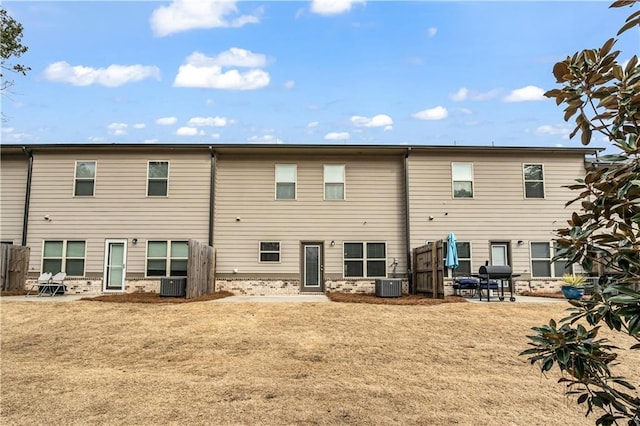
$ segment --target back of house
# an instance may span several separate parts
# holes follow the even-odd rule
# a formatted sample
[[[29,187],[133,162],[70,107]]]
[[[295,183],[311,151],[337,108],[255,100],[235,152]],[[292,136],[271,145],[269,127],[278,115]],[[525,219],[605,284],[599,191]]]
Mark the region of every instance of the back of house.
[[[66,272],[69,292],[84,293],[158,291],[160,278],[186,276],[189,239],[216,247],[216,288],[242,294],[291,294],[332,291],[372,292],[377,278],[400,278],[408,291],[412,272],[411,249],[456,234],[460,266],[449,274],[448,286],[455,276],[476,273],[483,264],[510,264],[522,287],[551,287],[566,270],[562,263],[552,262],[554,230],[564,225],[571,212],[564,204],[573,196],[566,186],[585,175],[585,155],[597,153],[594,149],[544,148],[318,145],[229,145],[57,144],[1,147],[0,240],[32,247],[28,275],[33,281],[41,272]]]

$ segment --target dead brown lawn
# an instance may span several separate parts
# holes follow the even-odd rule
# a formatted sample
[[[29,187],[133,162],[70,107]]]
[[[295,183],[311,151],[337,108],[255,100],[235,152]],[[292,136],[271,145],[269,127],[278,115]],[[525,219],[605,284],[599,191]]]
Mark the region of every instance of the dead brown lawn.
[[[517,354],[525,348],[530,327],[564,316],[565,304],[490,303],[448,303],[432,306],[400,306],[342,303],[187,303],[183,304],[39,303],[1,301],[2,330],[0,424],[221,424],[253,424],[462,425],[575,425],[594,424],[595,418],[586,419],[574,403],[565,398],[554,374],[546,379]],[[620,372],[639,384],[640,353],[622,352]],[[620,346],[630,347],[630,341],[614,341]]]

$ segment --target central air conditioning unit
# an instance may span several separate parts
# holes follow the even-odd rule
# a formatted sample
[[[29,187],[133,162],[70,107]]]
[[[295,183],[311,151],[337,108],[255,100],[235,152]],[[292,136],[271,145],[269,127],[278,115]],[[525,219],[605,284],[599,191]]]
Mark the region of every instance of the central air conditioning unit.
[[[187,277],[162,277],[160,281],[160,297],[186,297],[186,285]]]
[[[375,280],[375,295],[378,297],[402,297],[402,279],[397,279],[381,278]]]

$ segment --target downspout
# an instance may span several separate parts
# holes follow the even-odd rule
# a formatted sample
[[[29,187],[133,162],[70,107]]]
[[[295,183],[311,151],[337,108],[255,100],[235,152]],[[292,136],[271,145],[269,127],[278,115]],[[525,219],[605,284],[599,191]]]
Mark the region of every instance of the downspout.
[[[24,146],[22,148],[23,153],[28,157],[28,163],[27,178],[25,194],[25,200],[24,205],[23,218],[22,237],[21,246],[26,246],[27,242],[28,221],[31,187],[32,180],[33,158],[32,152]]]
[[[211,146],[209,148],[211,157],[210,164],[210,188],[209,211],[209,228],[208,245],[213,247],[214,237],[214,227],[215,187],[216,160],[216,153]]]
[[[410,214],[409,191],[409,155],[412,148],[408,147],[405,153],[404,160],[404,191],[405,225],[405,236],[406,252],[407,272],[408,286],[409,294],[415,294],[415,290],[413,284],[413,278],[411,258],[410,226]]]

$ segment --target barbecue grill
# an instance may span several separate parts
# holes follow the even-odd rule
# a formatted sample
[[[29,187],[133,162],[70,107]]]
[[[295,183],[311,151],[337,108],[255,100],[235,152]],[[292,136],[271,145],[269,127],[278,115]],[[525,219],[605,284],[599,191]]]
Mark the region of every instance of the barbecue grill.
[[[512,268],[508,265],[484,265],[479,268],[478,278],[480,278],[479,288],[480,300],[482,300],[482,294],[481,290],[486,289],[487,291],[487,301],[490,301],[490,295],[489,290],[494,289],[499,290],[499,300],[504,302],[505,296],[504,285],[503,281],[508,281],[510,296],[510,301],[514,303],[515,299],[513,292],[513,283],[512,279],[514,276],[512,273]],[[497,280],[502,281],[499,286]]]

